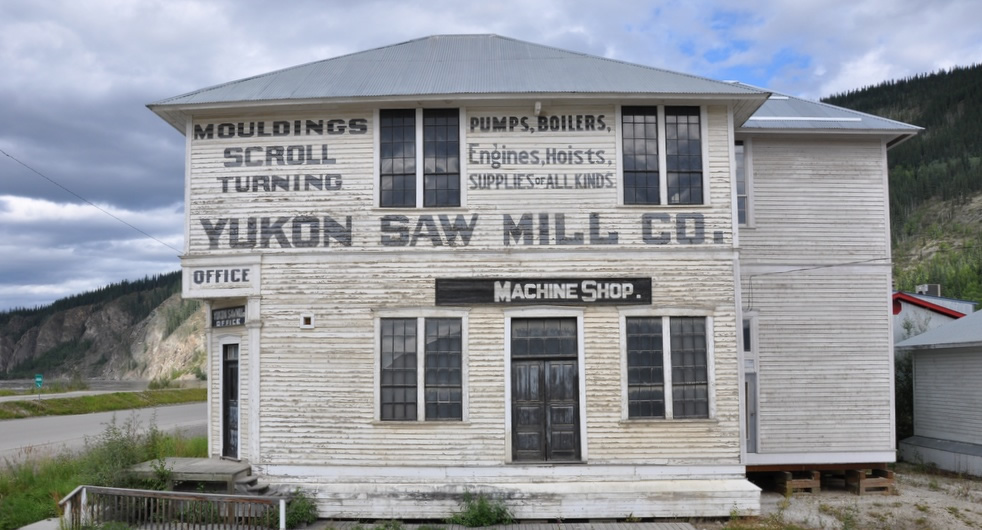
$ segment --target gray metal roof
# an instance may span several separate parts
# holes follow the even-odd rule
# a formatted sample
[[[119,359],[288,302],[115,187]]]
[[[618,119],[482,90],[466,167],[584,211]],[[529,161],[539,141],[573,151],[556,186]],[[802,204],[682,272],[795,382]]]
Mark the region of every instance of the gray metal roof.
[[[978,304],[973,301],[934,296],[930,295],[904,292],[906,295],[965,314],[969,314],[975,311]]]
[[[532,96],[542,94],[585,94],[683,96],[715,96],[721,99],[747,100],[735,106],[738,123],[746,118],[762,103],[768,92],[760,89],[531,43],[495,35],[438,35],[306,64],[198,90],[152,103],[148,106],[181,131],[185,125],[181,108],[216,106],[220,104],[283,101],[453,95],[524,94]]]
[[[896,344],[895,349],[900,350],[914,350],[982,346],[982,310],[968,315]]]
[[[807,100],[783,94],[773,93],[767,101],[741,126],[742,130],[750,131],[757,130],[789,130],[787,129],[858,131],[916,134],[923,128],[896,121],[824,103]],[[747,87],[751,86],[740,83],[735,83]]]

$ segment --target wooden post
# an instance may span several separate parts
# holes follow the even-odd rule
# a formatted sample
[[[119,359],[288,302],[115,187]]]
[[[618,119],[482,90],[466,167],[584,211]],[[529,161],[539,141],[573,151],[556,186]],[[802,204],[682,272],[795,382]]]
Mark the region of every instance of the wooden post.
[[[80,523],[83,527],[89,525],[91,517],[88,512],[88,508],[87,489],[83,488],[81,492],[80,512]]]

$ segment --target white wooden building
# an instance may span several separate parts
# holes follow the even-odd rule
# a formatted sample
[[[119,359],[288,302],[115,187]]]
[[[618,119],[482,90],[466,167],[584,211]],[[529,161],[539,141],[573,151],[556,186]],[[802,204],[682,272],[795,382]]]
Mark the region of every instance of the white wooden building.
[[[499,495],[519,518],[721,516],[759,511],[759,489],[744,478],[748,466],[894,461],[886,150],[919,130],[912,126],[730,83],[551,48],[492,35],[430,37],[296,67],[204,89],[149,105],[187,137],[185,296],[205,300],[213,314],[209,332],[210,452],[247,461],[270,483],[310,490],[325,517],[440,517],[456,509],[463,491]]]
[[[893,332],[894,342],[897,343],[944,325],[954,320],[961,318],[975,310],[975,302],[928,295],[904,292],[893,292],[893,301],[894,327]]]
[[[945,470],[982,477],[982,409],[978,406],[982,401],[982,312],[977,312],[897,344],[898,353],[912,354],[914,384],[913,391],[914,436],[900,441],[900,453],[905,461],[934,465]]]

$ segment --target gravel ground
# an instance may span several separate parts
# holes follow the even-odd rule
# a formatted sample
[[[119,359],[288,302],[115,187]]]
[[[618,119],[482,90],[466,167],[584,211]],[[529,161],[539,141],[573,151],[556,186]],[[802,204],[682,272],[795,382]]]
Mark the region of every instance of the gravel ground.
[[[717,530],[721,528],[740,529],[852,529],[915,530],[982,529],[982,480],[975,478],[965,478],[928,472],[908,464],[898,464],[896,470],[896,495],[872,494],[858,496],[842,489],[824,488],[818,493],[797,493],[787,499],[780,494],[766,491],[762,494],[762,517],[711,523],[695,523],[696,528]]]

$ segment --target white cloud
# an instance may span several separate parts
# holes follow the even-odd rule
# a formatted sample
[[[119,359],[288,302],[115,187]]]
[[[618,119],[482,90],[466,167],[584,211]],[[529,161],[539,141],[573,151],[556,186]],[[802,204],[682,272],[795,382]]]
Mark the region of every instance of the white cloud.
[[[359,2],[311,0],[271,3],[264,0],[3,0],[0,13],[0,146],[45,174],[175,248],[182,249],[183,216],[179,202],[183,197],[183,137],[143,107],[147,103],[203,87],[300,64],[440,33],[492,33],[571,50],[720,79],[738,79],[811,99],[883,81],[982,61],[981,3],[965,0],[754,0],[736,3],[713,0],[500,0],[493,2],[363,0]],[[178,268],[173,252],[77,200],[3,156],[0,172],[0,310],[27,299],[32,305],[115,281]]]

